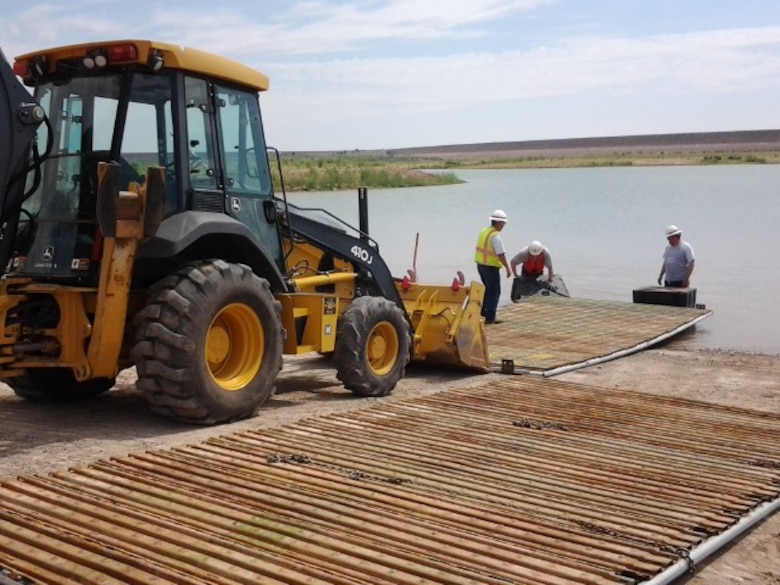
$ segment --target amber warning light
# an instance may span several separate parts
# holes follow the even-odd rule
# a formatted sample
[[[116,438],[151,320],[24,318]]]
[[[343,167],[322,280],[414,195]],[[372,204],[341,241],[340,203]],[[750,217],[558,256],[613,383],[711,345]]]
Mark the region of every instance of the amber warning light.
[[[14,74],[21,77],[25,77],[31,75],[35,77],[42,77],[48,70],[45,58],[40,57],[32,60],[26,59],[15,61],[13,67]]]
[[[138,53],[135,45],[131,44],[126,44],[122,45],[110,46],[107,51],[109,62],[134,61],[138,59]]]
[[[27,63],[26,59],[21,61],[15,61],[13,67],[13,71],[15,75],[20,76],[24,76],[27,72]]]

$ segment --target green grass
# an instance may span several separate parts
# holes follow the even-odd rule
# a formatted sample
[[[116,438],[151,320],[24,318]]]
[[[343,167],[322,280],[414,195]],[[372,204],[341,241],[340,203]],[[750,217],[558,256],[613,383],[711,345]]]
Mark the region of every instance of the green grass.
[[[585,155],[536,156],[518,157],[463,156],[459,158],[401,158],[391,155],[384,156],[354,155],[301,156],[283,155],[282,161],[286,191],[321,191],[355,189],[359,187],[375,188],[390,188],[455,184],[463,182],[451,171],[458,169],[508,169],[664,166],[720,165],[729,164],[780,164],[780,151],[754,152],[651,152],[633,152]],[[279,190],[278,168],[272,163],[272,171],[275,187]]]
[[[282,164],[286,191],[321,191],[350,189],[359,187],[378,188],[392,188],[422,186],[455,184],[463,182],[452,173],[429,173],[423,171],[418,167],[407,162],[385,161],[372,158],[354,158],[337,156],[319,158],[307,157],[283,157]],[[272,165],[272,173],[275,186],[279,189],[280,185],[277,166]]]

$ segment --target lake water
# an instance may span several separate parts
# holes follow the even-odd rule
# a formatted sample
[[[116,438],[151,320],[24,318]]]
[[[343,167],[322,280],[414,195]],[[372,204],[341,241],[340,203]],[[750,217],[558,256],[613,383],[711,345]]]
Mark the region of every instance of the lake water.
[[[690,284],[697,289],[697,300],[714,313],[677,342],[689,348],[733,350],[780,355],[780,309],[777,304],[780,291],[780,166],[768,165],[506,170],[459,170],[455,173],[466,183],[449,186],[369,191],[369,233],[379,244],[381,254],[395,276],[403,276],[414,261],[415,239],[419,233],[416,267],[419,282],[447,284],[460,269],[468,280],[479,279],[473,260],[475,238],[495,207],[506,210],[509,220],[501,235],[510,256],[536,238],[551,250],[555,272],[562,276],[572,297],[632,302],[633,289],[655,285],[665,244],[664,229],[669,223],[679,226],[696,251],[696,268]],[[307,207],[321,207],[357,226],[357,191],[289,194],[290,202]],[[511,279],[503,280],[501,305],[510,303]]]

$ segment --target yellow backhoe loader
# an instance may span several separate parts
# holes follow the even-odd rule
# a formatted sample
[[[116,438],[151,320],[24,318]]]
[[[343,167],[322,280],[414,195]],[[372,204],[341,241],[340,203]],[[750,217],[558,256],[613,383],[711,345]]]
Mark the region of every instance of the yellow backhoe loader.
[[[42,50],[17,57],[12,67],[0,53],[0,268],[0,378],[20,396],[32,400],[71,400],[110,390],[119,371],[136,366],[139,388],[154,411],[185,421],[210,424],[253,416],[272,394],[285,354],[331,353],[338,377],[347,389],[360,396],[387,396],[403,375],[410,359],[485,371],[489,364],[480,310],[485,289],[479,283],[432,286],[393,277],[367,232],[367,197],[359,197],[360,226],[352,227],[321,209],[305,209],[289,204],[282,188],[274,190],[269,160],[280,160],[278,153],[265,145],[258,95],[269,87],[267,76],[236,62],[196,50],[150,41],[120,40]]]

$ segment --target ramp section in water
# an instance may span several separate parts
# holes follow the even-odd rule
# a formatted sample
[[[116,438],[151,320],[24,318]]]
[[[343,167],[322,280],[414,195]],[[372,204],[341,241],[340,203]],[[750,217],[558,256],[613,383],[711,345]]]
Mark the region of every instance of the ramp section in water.
[[[491,366],[500,367],[505,360],[511,360],[513,369],[547,376],[597,363],[638,351],[688,329],[711,314],[710,310],[657,305],[546,296],[533,296],[499,308],[498,316],[502,323],[487,326],[487,340]]]
[[[642,583],[692,558],[692,551],[731,530],[741,520],[780,501],[780,416],[527,376],[516,376],[412,400],[390,402],[368,409],[308,420],[275,430],[243,432],[176,449],[140,453],[58,473],[0,482],[0,568],[35,585],[189,584],[384,585],[388,584],[593,585]]]

